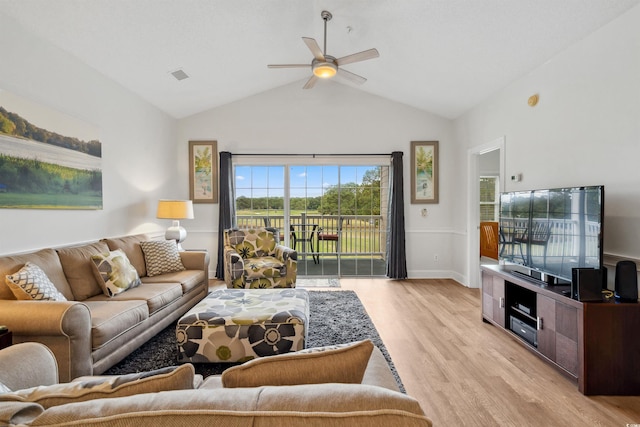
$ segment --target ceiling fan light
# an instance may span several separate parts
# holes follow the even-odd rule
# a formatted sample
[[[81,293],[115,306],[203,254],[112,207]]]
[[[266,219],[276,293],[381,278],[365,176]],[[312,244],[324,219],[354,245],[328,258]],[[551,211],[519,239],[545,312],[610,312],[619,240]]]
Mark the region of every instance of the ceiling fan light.
[[[320,62],[315,64],[313,68],[313,74],[320,78],[330,78],[334,76],[337,72],[337,67],[335,64],[328,62]]]

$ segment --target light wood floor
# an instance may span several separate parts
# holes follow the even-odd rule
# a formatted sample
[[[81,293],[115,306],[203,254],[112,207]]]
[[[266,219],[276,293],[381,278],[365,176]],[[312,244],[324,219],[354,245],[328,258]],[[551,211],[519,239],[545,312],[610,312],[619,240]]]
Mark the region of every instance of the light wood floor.
[[[383,279],[342,279],[342,289],[355,290],[373,321],[399,372],[408,394],[419,400],[426,413],[437,426],[612,426],[623,427],[631,423],[640,423],[640,397],[602,396],[585,396],[578,392],[576,385],[502,331],[482,321],[480,304],[480,290],[467,288],[452,280],[430,279],[394,281]]]
[[[482,321],[480,305],[480,290],[467,288],[452,280],[430,279],[391,281],[386,279],[351,279],[341,278],[341,289],[356,292],[374,323],[391,356],[408,394],[419,400],[425,412],[437,426],[545,426],[601,426],[624,427],[628,424],[640,423],[640,396],[585,396],[578,392],[577,385],[526,349],[503,331]],[[212,283],[212,288],[217,288],[219,284]]]

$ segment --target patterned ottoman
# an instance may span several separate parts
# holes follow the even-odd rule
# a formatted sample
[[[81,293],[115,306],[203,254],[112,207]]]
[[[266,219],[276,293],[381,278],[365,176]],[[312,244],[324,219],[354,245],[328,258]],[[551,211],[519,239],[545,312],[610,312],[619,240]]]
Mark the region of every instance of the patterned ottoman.
[[[224,289],[215,291],[195,306],[178,321],[176,328],[179,362],[206,363],[229,362],[243,362],[257,357],[273,355],[301,350],[305,347],[309,317],[309,300],[307,291],[302,289],[285,288],[281,289]]]

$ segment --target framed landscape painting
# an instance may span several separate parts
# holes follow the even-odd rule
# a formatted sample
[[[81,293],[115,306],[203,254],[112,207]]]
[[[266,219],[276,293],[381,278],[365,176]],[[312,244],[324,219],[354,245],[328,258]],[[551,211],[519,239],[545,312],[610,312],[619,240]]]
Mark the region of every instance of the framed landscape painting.
[[[189,177],[190,199],[195,203],[218,203],[218,191],[217,177],[218,173],[217,162],[217,141],[189,141]]]
[[[98,138],[99,131],[96,126],[34,102],[4,90],[0,89],[0,208],[23,209],[103,209],[101,144]]]
[[[438,175],[439,171],[438,164],[438,141],[411,141],[411,204],[418,204],[438,203]]]

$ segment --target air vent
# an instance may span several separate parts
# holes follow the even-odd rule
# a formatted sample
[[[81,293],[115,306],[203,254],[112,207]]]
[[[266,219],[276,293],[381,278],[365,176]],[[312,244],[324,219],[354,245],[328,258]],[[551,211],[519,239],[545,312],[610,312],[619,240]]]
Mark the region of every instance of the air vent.
[[[179,69],[170,73],[179,81],[189,78],[189,74],[188,76],[182,69]]]

